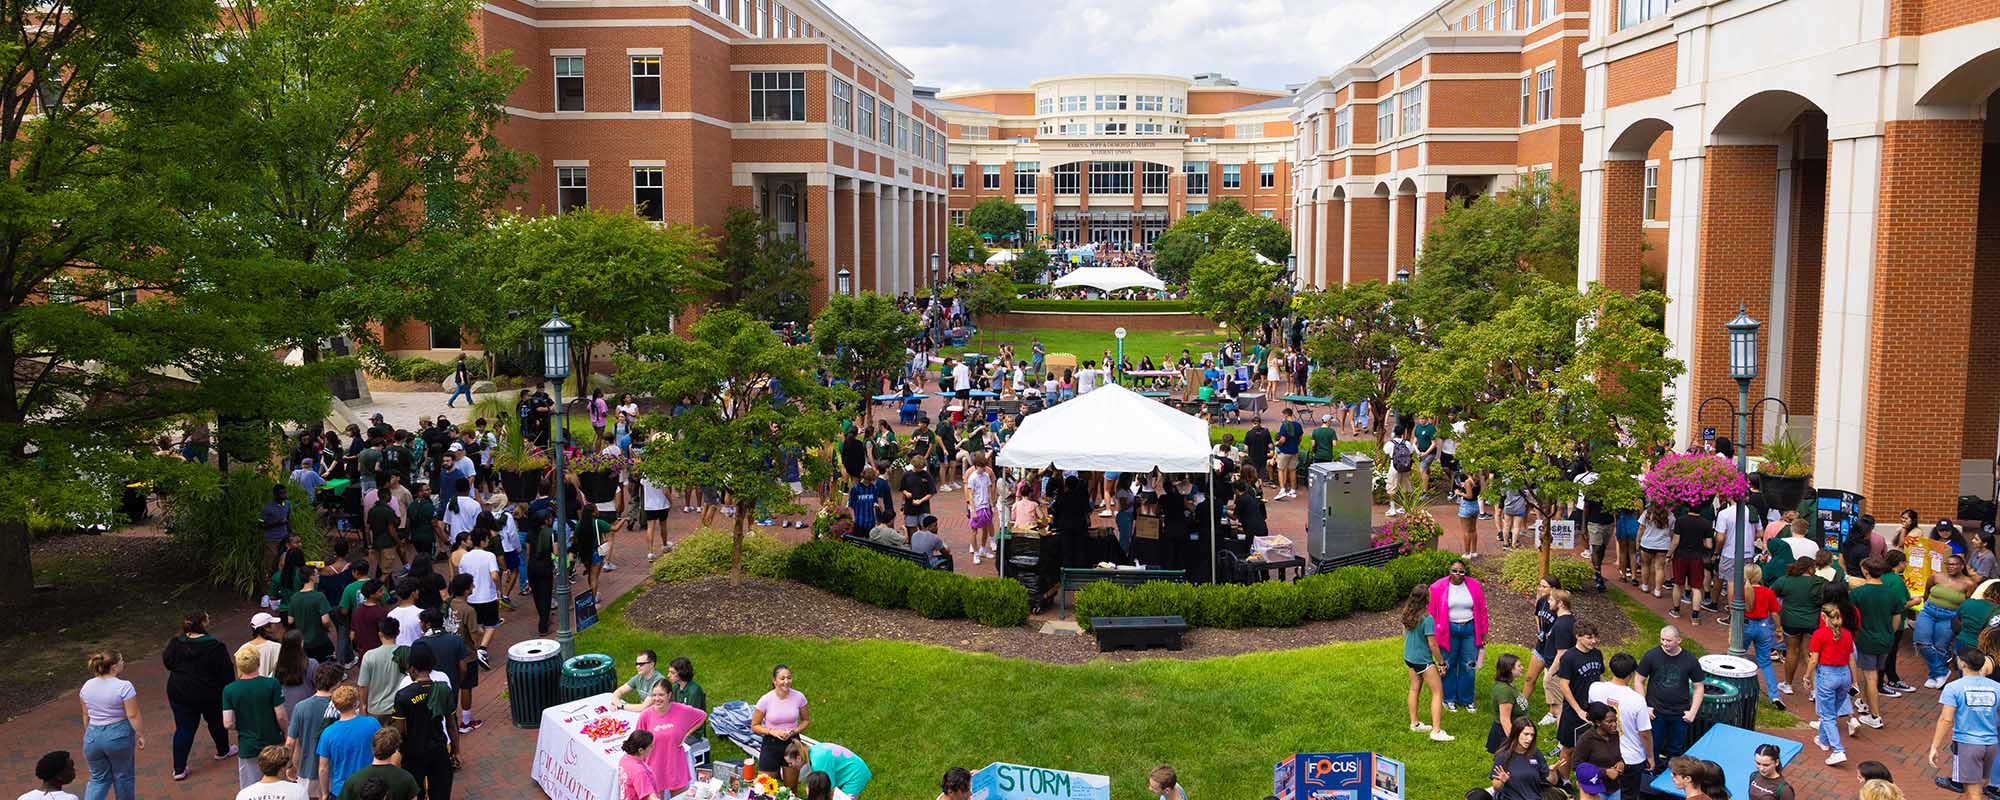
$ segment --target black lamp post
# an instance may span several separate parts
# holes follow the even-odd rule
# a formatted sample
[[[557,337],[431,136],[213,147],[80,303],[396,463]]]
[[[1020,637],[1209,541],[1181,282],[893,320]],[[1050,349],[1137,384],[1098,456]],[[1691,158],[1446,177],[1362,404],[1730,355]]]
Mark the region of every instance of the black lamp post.
[[[1408,283],[1411,278],[1411,272],[1406,268],[1399,268],[1395,274],[1396,281],[1402,283]]]
[[[837,273],[837,292],[841,295],[851,295],[852,281],[852,273],[848,269],[843,267]]]
[[[563,384],[571,373],[569,345],[573,326],[561,320],[553,308],[551,318],[540,328],[544,346],[544,376],[554,382],[554,400],[555,404],[553,450],[555,515],[554,519],[557,556],[555,599],[558,615],[557,639],[562,657],[566,660],[574,655],[573,611],[568,573],[569,555],[569,538],[565,529],[568,523],[565,505],[565,463],[564,452],[566,417],[562,396]]]
[[[1735,413],[1736,463],[1740,473],[1747,475],[1747,441],[1748,417],[1750,413],[1749,388],[1758,371],[1756,348],[1760,322],[1748,316],[1746,307],[1740,304],[1738,316],[1727,324],[1729,347],[1729,372],[1740,388]],[[1739,657],[1745,655],[1744,630],[1743,566],[1747,556],[1747,504],[1742,498],[1736,501],[1736,517],[1733,573],[1729,578],[1732,588],[1730,634],[1730,653]]]

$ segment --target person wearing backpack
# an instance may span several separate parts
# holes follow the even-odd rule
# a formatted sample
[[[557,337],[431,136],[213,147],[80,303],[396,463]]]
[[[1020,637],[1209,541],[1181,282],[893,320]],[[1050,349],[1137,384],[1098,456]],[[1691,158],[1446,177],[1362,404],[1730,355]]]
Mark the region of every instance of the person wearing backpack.
[[[1398,425],[1390,439],[1383,445],[1383,451],[1390,463],[1386,484],[1386,492],[1390,499],[1387,515],[1393,517],[1403,514],[1403,509],[1395,503],[1397,495],[1410,488],[1416,450],[1415,444],[1410,438],[1410,428],[1405,425]]]

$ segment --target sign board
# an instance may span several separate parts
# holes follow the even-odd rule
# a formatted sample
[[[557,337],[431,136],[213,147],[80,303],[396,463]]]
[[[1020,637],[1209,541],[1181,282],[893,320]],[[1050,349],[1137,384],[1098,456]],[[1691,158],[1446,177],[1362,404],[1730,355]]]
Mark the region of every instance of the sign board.
[[[1402,800],[1403,764],[1367,752],[1346,752],[1342,753],[1305,753],[1292,756],[1277,763],[1273,771],[1273,795],[1280,800]],[[1385,769],[1393,773],[1385,776],[1380,773]]]
[[[972,778],[972,800],[1109,800],[1109,777],[1104,776],[996,762],[976,772]]]
[[[594,593],[589,591],[585,591],[573,598],[575,630],[579,634],[591,626],[597,621],[598,613]]]
[[[1121,326],[1114,329],[1114,334],[1116,338],[1121,340],[1127,337],[1127,329]]]
[[[1833,489],[1819,489],[1816,493],[1816,525],[1823,545],[1836,551],[1840,550],[1855,517],[1859,514],[1863,497],[1856,493]]]
[[[1549,521],[1548,526],[1551,550],[1569,550],[1575,548],[1576,530],[1576,521],[1567,519]]]
[[[1377,754],[1374,758],[1374,772],[1372,783],[1373,800],[1402,800],[1404,796],[1404,787],[1405,771],[1403,762],[1388,758]]]
[[[1712,442],[1716,439],[1717,433],[1717,429],[1713,426],[1707,426],[1702,429],[1702,438],[1704,442]]]

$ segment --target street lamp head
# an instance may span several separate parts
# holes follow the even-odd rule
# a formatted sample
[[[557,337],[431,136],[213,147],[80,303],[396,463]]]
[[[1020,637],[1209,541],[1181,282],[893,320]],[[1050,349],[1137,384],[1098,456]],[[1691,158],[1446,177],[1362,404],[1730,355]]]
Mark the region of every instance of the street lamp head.
[[[560,382],[568,377],[571,370],[569,344],[573,326],[562,320],[552,307],[551,318],[540,328],[544,347],[544,377]]]
[[[1395,274],[1396,281],[1403,283],[1408,283],[1411,278],[1411,272],[1406,268],[1399,268]]]
[[[1747,307],[1740,304],[1738,316],[1726,325],[1729,339],[1729,365],[1730,375],[1733,379],[1747,381],[1755,378],[1758,371],[1756,352],[1758,331],[1762,324],[1747,314]]]
[[[847,295],[851,294],[852,274],[849,269],[842,267],[837,274],[837,292],[842,295]]]

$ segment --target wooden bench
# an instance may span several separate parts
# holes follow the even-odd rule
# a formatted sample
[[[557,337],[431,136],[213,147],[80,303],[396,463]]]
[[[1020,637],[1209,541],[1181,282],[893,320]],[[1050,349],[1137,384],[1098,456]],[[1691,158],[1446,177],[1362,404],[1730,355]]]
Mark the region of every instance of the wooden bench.
[[[1159,647],[1175,651],[1182,650],[1182,637],[1189,627],[1181,616],[1119,616],[1119,617],[1091,617],[1092,631],[1097,639],[1100,652],[1122,649],[1144,650]]]
[[[853,544],[880,554],[911,562],[926,569],[936,569],[949,572],[953,570],[953,562],[948,552],[941,566],[932,567],[927,557],[905,548],[884,545],[873,541],[865,537],[852,534],[841,536],[842,541]]]
[[[1134,570],[1082,568],[1065,568],[1061,570],[1059,590],[1059,619],[1066,616],[1067,596],[1099,581],[1107,581],[1130,587],[1156,580],[1166,580],[1186,583],[1186,570],[1156,570],[1150,569]]]
[[[1314,573],[1325,573],[1346,566],[1382,567],[1400,554],[1398,545],[1391,544],[1347,554],[1326,560],[1314,559]]]

